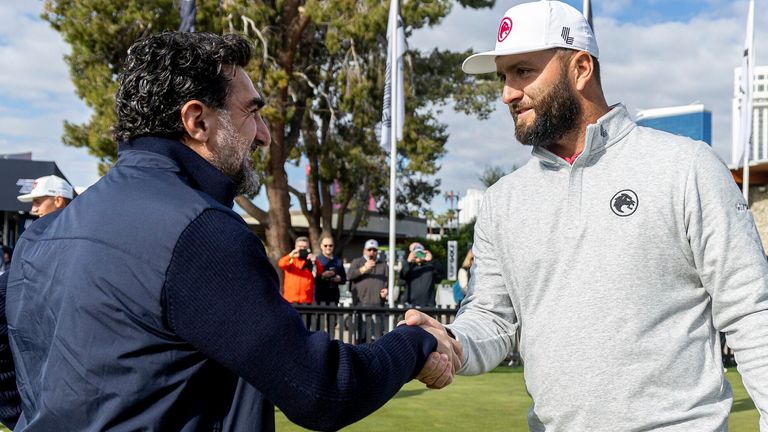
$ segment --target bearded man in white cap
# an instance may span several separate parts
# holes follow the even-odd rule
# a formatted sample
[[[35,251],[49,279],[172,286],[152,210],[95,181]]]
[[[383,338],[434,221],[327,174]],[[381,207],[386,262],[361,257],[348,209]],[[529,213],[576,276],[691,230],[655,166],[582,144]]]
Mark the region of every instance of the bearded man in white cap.
[[[18,196],[17,199],[22,202],[32,202],[31,214],[42,217],[52,212],[62,209],[67,206],[74,196],[74,191],[72,186],[65,180],[55,175],[51,175],[38,178],[34,181],[32,189],[29,193]]]
[[[501,19],[494,50],[469,57],[462,66],[466,73],[497,73],[503,86],[502,97],[514,120],[516,140],[533,148],[530,161],[488,189],[475,226],[474,260],[468,294],[450,330],[463,347],[464,361],[459,374],[474,375],[494,369],[512,350],[518,330],[527,390],[534,401],[527,417],[531,431],[725,431],[732,402],[732,388],[724,377],[718,332],[724,332],[737,360],[742,379],[761,416],[760,432],[768,432],[768,265],[751,213],[727,168],[707,144],[636,125],[623,105],[607,105],[600,82],[597,44],[587,21],[576,9],[555,0],[515,5]],[[407,324],[440,327],[438,322],[415,311],[407,312]]]

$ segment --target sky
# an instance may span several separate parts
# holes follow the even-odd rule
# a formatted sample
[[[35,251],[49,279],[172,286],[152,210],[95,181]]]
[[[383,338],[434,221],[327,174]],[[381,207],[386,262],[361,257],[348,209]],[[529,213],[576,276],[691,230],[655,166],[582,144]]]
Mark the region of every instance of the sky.
[[[601,75],[608,104],[623,103],[633,115],[642,109],[700,103],[713,113],[713,147],[723,160],[730,161],[731,137],[731,110],[734,68],[739,66],[744,43],[748,0],[592,0],[594,27],[600,51]],[[84,149],[64,146],[61,141],[64,120],[78,124],[88,120],[90,111],[76,94],[63,59],[70,48],[47,23],[39,18],[43,4],[41,0],[2,0],[0,8],[0,154],[32,152],[33,159],[55,161],[75,186],[88,186],[98,180],[97,160]],[[439,117],[448,127],[447,155],[440,161],[441,168],[437,175],[442,181],[441,189],[464,196],[468,188],[483,188],[477,176],[488,166],[500,166],[508,170],[529,160],[530,149],[515,142],[513,122],[506,107],[498,100],[493,116],[484,121],[445,109]],[[422,50],[441,49],[485,51],[493,48],[498,24],[506,9],[523,1],[497,1],[494,9],[465,9],[458,5],[437,27],[416,31],[408,41],[409,48]],[[755,49],[757,66],[768,64],[768,47],[762,46],[760,40],[768,40],[768,0],[756,0]],[[303,186],[303,168],[288,166],[291,184]],[[450,205],[441,195],[431,202],[436,212],[444,211]],[[566,0],[580,10],[583,0]],[[257,204],[265,205],[266,199],[256,199]]]

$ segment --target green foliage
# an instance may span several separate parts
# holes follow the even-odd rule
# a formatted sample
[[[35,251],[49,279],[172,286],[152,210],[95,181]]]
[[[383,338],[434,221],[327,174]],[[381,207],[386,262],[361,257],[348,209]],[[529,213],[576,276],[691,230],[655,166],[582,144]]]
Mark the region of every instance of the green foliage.
[[[254,42],[255,58],[247,70],[268,103],[262,112],[270,124],[273,140],[268,151],[254,154],[254,165],[266,185],[270,202],[269,217],[257,216],[267,227],[269,247],[285,248],[290,245],[289,189],[284,163],[301,164],[309,160],[309,197],[293,188],[314,230],[331,230],[321,218],[334,203],[345,209],[364,209],[370,193],[378,197],[382,209],[388,208],[389,150],[380,148],[379,139],[387,47],[386,33],[389,0],[288,0],[282,1],[220,0],[197,0],[196,30],[218,33],[237,32]],[[63,142],[69,146],[84,147],[101,160],[100,171],[105,172],[116,160],[117,148],[110,135],[115,116],[113,105],[118,76],[129,46],[138,38],[156,32],[179,28],[178,0],[46,0],[43,16],[73,49],[66,59],[78,95],[94,112],[86,124],[65,123]],[[460,71],[460,63],[467,54],[435,50],[429,53],[408,50],[405,59],[406,122],[403,140],[398,149],[398,214],[419,212],[439,191],[440,181],[434,177],[448,137],[445,125],[438,120],[440,107],[452,104],[458,110],[487,118],[497,91],[495,82],[479,80]],[[454,6],[450,0],[402,1],[401,12],[407,38],[416,29],[439,24]],[[461,0],[461,7],[490,7],[493,1]],[[281,234],[269,237],[272,222]],[[330,194],[335,183],[338,192]]]
[[[491,165],[487,165],[483,170],[478,176],[478,178],[486,188],[491,186],[503,177],[508,174],[512,172],[517,168],[514,164],[510,170],[508,170],[501,166]]]

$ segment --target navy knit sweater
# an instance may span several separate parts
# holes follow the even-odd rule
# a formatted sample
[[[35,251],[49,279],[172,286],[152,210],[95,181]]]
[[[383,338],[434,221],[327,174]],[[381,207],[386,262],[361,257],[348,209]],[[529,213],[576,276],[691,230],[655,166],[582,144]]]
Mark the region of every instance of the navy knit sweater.
[[[277,276],[267,257],[262,243],[245,225],[219,211],[210,210],[202,213],[185,230],[179,238],[166,274],[164,305],[169,326],[180,336],[204,354],[251,384],[282,410],[291,420],[304,427],[321,430],[334,430],[361,419],[381,406],[421,370],[429,354],[436,349],[436,339],[420,328],[401,326],[371,344],[356,346],[330,339],[327,333],[308,331],[298,313],[280,296]],[[163,140],[144,139],[130,149],[154,152],[174,160],[188,177],[191,186],[205,192],[224,205],[232,206],[234,188],[231,181],[184,145]],[[0,309],[0,419],[11,426],[18,417],[18,394],[12,386],[13,363],[8,350],[4,309]],[[0,304],[5,304],[5,278],[0,276]]]

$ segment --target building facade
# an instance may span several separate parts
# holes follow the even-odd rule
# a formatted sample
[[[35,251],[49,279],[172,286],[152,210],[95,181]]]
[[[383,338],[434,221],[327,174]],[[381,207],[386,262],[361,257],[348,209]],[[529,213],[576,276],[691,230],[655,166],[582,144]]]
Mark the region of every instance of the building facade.
[[[691,104],[693,105],[678,106],[643,110],[638,112],[636,120],[639,125],[648,127],[687,137],[704,142],[711,146],[712,144],[712,116],[711,112],[705,109],[703,104]]]
[[[752,145],[750,159],[755,162],[768,161],[768,66],[755,66],[754,70],[753,83],[753,92]],[[738,165],[739,161],[734,160],[740,154],[739,147],[739,130],[741,114],[741,68],[735,68],[734,73],[734,80],[732,106],[732,164]]]
[[[471,222],[477,218],[483,199],[484,191],[476,189],[470,188],[466,190],[466,195],[460,198],[458,204],[459,212],[458,219],[460,226]]]

